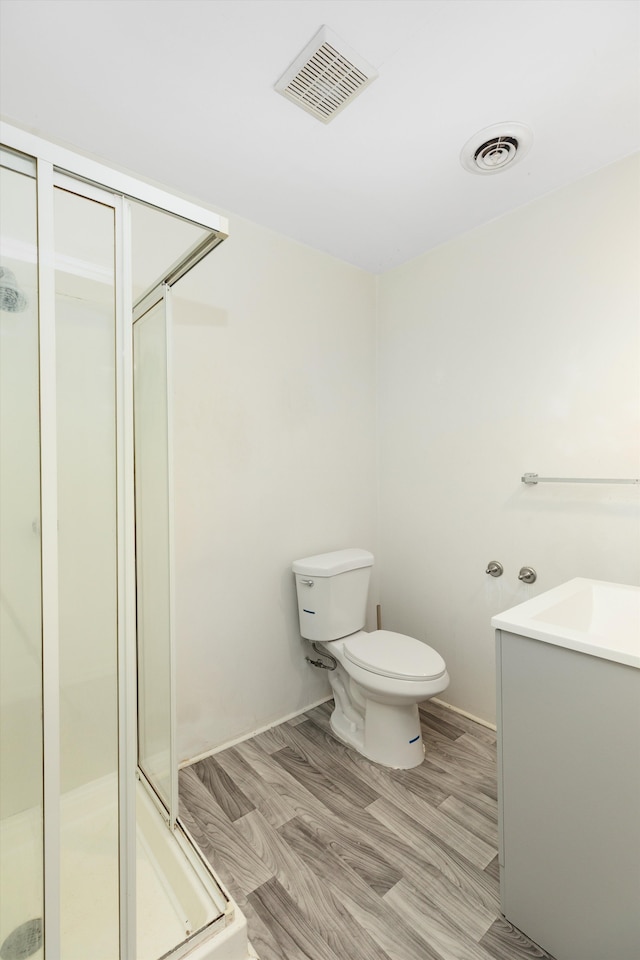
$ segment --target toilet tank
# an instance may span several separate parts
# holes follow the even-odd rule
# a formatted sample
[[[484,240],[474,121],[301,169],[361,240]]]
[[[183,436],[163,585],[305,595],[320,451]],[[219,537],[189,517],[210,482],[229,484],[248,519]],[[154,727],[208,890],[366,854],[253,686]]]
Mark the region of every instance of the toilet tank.
[[[367,597],[371,570],[374,560],[373,554],[365,550],[353,548],[309,557],[294,561],[292,568],[295,575],[301,636],[311,641],[330,641],[347,636],[363,628],[365,624]]]

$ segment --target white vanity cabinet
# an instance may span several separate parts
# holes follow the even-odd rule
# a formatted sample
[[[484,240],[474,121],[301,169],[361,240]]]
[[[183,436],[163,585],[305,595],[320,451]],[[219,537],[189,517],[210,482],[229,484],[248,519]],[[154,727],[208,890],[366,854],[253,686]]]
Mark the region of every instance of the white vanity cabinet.
[[[498,769],[501,909],[507,919],[558,960],[640,960],[640,589],[576,579],[496,617],[498,724]],[[609,637],[607,623],[619,631],[618,641]],[[608,600],[614,603],[609,617],[604,609]]]

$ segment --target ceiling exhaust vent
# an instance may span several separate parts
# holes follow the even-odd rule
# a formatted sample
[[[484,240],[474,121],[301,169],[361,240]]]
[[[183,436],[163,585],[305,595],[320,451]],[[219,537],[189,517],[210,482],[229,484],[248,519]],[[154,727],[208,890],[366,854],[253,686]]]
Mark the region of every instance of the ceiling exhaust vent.
[[[378,75],[374,68],[350,49],[324,25],[274,86],[277,91],[325,124],[329,122],[358,96]]]
[[[470,172],[478,174],[494,174],[502,171],[521,159],[529,151],[533,138],[532,131],[525,124],[513,122],[505,122],[490,126],[478,132],[466,143],[461,152],[460,158],[462,166]]]

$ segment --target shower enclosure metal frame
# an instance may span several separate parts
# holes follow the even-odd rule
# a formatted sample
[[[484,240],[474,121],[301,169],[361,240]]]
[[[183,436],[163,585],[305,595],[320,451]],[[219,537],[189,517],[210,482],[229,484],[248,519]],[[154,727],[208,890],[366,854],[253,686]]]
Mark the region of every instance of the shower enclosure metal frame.
[[[55,186],[72,187],[74,192],[112,207],[115,211],[116,297],[115,317],[116,361],[117,621],[120,960],[135,960],[135,913],[136,814],[135,801],[137,760],[136,615],[133,368],[133,322],[130,199],[179,217],[209,231],[205,242],[199,244],[159,282],[173,283],[228,235],[227,220],[207,210],[142,181],[0,121],[0,142],[9,149],[36,159],[37,189],[39,311],[40,475],[48,478],[41,486],[42,663],[44,933],[47,956],[56,959],[60,954],[60,901],[58,880],[60,865],[60,779],[57,483],[54,222],[53,202]],[[177,795],[174,787],[166,816],[171,826],[175,826]]]

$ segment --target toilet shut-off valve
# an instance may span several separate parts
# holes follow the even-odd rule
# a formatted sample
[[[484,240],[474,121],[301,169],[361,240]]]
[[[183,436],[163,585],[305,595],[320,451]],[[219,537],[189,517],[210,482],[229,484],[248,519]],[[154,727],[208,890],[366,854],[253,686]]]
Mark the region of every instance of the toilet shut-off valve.
[[[334,656],[318,648],[316,642],[312,642],[312,646],[316,653],[320,655],[316,661],[306,655],[305,661],[315,667],[330,670],[336,670],[338,662]],[[324,658],[330,661],[328,664],[319,658]]]
[[[496,561],[490,561],[485,572],[493,577],[498,577],[502,576],[503,572],[503,566],[500,562]]]

